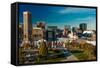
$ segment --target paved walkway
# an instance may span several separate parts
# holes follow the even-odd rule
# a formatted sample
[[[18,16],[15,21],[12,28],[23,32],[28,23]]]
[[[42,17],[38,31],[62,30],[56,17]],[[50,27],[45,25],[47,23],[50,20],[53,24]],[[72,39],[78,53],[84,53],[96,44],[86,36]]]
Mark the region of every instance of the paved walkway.
[[[74,55],[70,55],[72,56],[66,57],[67,58],[61,61],[78,61],[78,60]]]

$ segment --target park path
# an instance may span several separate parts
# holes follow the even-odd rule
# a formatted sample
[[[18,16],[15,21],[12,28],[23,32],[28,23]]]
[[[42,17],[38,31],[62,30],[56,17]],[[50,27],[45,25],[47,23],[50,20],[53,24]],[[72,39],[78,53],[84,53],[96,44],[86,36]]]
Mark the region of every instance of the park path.
[[[78,59],[73,55],[69,55],[71,56],[65,57],[67,58],[61,61],[78,61]]]

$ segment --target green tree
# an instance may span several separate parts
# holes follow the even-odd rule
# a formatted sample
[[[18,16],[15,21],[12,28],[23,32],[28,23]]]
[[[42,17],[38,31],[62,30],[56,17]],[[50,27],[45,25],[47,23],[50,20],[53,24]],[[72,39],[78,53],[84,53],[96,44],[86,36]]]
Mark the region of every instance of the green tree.
[[[65,46],[69,51],[70,45],[70,41],[69,40],[65,42]]]
[[[25,53],[21,50],[23,50],[23,48],[19,48],[19,63],[22,64],[25,62]]]
[[[43,42],[40,43],[39,52],[39,56],[44,57],[46,57],[48,53],[48,48],[46,44],[47,43],[43,41]]]

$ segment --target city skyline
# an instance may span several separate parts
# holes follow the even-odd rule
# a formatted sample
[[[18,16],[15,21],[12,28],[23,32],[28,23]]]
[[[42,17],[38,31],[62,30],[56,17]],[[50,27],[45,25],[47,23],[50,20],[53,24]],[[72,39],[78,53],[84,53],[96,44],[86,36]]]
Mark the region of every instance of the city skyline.
[[[20,6],[19,4],[19,29],[19,37],[18,35],[19,43],[19,62],[20,64],[24,64],[33,63],[31,64],[40,63],[47,63],[69,61],[94,60],[96,59],[95,49],[96,47],[96,32],[95,27],[96,25],[95,20],[96,10],[90,8],[86,8],[66,7],[48,6],[36,5],[26,5],[21,4]],[[80,57],[81,55],[81,59]],[[56,58],[56,62],[55,60]],[[77,54],[79,55],[76,55]]]
[[[86,23],[87,25],[87,29],[90,30],[96,30],[96,9],[94,8],[95,9],[91,8],[86,8],[72,7],[60,7],[56,6],[58,7],[53,6],[49,6],[37,5],[25,5],[21,4],[19,8],[19,23],[22,23],[23,21],[23,13],[24,11],[28,11],[31,12],[32,16],[32,23],[33,25],[37,23],[35,22],[42,21],[46,22],[46,25],[49,26],[53,26],[55,25],[59,27],[57,28],[63,29],[65,25],[71,25],[71,27],[79,27],[79,24],[82,23]]]

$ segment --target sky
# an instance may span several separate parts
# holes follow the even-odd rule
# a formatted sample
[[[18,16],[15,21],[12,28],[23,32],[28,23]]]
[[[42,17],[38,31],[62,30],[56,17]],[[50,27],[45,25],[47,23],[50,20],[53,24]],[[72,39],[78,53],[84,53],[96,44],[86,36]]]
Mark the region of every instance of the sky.
[[[79,24],[82,23],[86,23],[87,25],[87,29],[90,30],[96,30],[96,9],[94,8],[86,8],[80,7],[82,8],[78,7],[71,7],[67,6],[69,7],[65,6],[67,7],[57,6],[47,6],[41,5],[25,4],[19,4],[19,12],[18,10],[19,14],[19,23],[23,23],[23,12],[27,11],[31,12],[32,16],[32,24],[34,25],[39,21],[43,21],[45,22],[47,26],[58,26],[58,28],[63,29],[65,25],[70,25],[72,27],[79,27]]]

